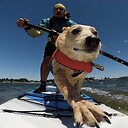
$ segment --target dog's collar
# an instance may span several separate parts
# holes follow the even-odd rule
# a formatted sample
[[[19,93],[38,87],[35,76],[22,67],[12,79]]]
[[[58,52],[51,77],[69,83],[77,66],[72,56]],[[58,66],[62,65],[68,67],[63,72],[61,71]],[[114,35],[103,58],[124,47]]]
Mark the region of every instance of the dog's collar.
[[[81,70],[88,73],[92,72],[92,68],[93,70],[91,62],[85,62],[74,60],[70,58],[64,54],[58,49],[56,49],[52,56],[52,59],[55,58],[57,62],[58,62],[63,65],[69,68],[76,70]]]

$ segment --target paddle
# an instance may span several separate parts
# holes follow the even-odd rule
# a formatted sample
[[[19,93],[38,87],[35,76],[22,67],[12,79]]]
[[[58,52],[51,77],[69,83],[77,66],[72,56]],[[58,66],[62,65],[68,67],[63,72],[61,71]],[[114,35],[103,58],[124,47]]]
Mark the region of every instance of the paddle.
[[[29,25],[27,26],[40,30],[42,30],[55,35],[58,35],[61,34],[56,31],[57,30],[49,29],[45,27],[36,26],[31,24],[25,23],[25,25]]]
[[[128,66],[128,62],[117,57],[108,53],[103,51],[104,50],[100,50],[100,54],[101,54],[107,57],[120,63],[126,66]],[[56,31],[52,29],[49,29],[45,27],[41,27],[30,24],[27,24],[28,26],[33,28],[45,31],[49,33],[51,33],[55,35],[58,35],[61,34]]]
[[[100,54],[104,55],[105,56],[118,62],[126,66],[128,66],[128,62],[117,57],[108,53],[101,50],[100,49]]]

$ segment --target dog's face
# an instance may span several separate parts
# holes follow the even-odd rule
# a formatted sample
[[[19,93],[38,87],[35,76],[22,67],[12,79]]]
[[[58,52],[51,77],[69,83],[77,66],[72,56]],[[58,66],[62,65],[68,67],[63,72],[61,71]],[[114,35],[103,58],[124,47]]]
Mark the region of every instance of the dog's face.
[[[63,31],[64,32],[59,35],[57,40],[56,43],[57,48],[59,48],[64,54],[73,59],[76,60],[87,62],[94,61],[92,60],[96,59],[99,53],[101,47],[101,43],[99,38],[98,35],[98,34],[94,27],[82,25],[75,25],[67,28]]]

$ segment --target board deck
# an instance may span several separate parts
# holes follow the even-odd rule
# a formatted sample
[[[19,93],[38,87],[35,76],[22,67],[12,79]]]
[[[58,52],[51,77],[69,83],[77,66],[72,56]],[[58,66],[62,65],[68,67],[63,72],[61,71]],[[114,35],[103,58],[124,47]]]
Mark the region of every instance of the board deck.
[[[73,115],[72,109],[68,103],[66,101],[61,94],[56,94],[55,91],[55,87],[53,87],[49,86],[47,92],[41,94],[33,93],[33,91],[29,92],[27,92],[23,95],[13,99],[1,105],[0,106],[0,127],[3,128],[41,128],[45,126],[45,128],[75,128],[74,120]],[[106,122],[100,123],[100,128],[127,128],[128,126],[128,116],[113,109],[103,104],[96,101],[92,98],[84,94],[81,94],[84,98],[89,100],[97,105],[106,111],[113,114],[114,115],[110,118],[111,124],[105,123]],[[85,125],[84,125],[80,128],[91,128]]]

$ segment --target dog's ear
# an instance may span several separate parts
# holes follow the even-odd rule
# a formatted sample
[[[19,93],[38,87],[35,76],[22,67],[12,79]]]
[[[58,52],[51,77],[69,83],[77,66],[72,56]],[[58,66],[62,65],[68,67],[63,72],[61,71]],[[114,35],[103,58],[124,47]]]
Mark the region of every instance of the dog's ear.
[[[57,48],[59,48],[63,47],[63,46],[65,43],[67,33],[70,28],[71,27],[63,27],[62,29],[63,31],[58,37],[55,44]]]
[[[64,27],[63,26],[62,31],[67,31],[70,27]]]

